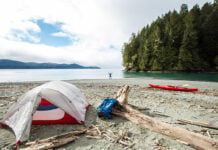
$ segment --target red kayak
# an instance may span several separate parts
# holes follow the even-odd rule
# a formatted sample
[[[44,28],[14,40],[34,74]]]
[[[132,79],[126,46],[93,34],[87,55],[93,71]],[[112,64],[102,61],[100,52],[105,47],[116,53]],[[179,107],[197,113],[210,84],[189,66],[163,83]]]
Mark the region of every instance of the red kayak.
[[[166,85],[156,85],[150,84],[148,85],[154,88],[159,88],[169,90],[184,91],[198,91],[198,88],[187,88],[174,86]]]

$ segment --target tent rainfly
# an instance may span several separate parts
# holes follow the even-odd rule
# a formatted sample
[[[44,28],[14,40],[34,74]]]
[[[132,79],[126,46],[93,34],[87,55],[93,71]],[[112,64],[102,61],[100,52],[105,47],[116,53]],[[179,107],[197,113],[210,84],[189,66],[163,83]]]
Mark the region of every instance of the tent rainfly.
[[[85,120],[85,114],[87,109],[89,105],[85,97],[76,86],[62,81],[51,81],[35,88],[22,95],[11,107],[5,115],[1,121],[1,125],[8,126],[12,129],[15,134],[17,143],[19,143],[28,140],[31,127],[32,124],[83,124]]]

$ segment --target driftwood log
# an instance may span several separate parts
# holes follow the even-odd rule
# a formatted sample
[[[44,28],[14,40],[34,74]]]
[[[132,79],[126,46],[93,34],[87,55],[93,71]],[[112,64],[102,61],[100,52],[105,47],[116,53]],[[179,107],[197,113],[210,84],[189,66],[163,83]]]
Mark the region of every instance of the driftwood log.
[[[190,146],[196,149],[203,150],[218,150],[218,141],[214,139],[195,133],[182,128],[177,127],[155,119],[148,116],[134,109],[129,105],[128,104],[128,94],[130,89],[129,86],[125,85],[124,87],[119,90],[116,97],[118,101],[118,105],[115,106],[112,110],[112,114],[122,117],[128,120],[132,121],[132,122],[145,127],[153,131],[167,136],[182,143]]]
[[[46,139],[38,140],[40,141],[29,142],[24,145],[29,147],[23,148],[20,149],[27,150],[45,150],[58,147],[74,141],[79,139],[79,137],[74,135],[78,135],[86,133],[86,130],[81,130],[79,131],[74,131],[66,133],[65,133],[61,135],[50,137]]]
[[[208,124],[199,122],[191,121],[192,120],[179,119],[178,121],[185,124],[189,124],[203,127],[214,129],[218,130],[218,127],[216,126],[215,126]]]
[[[121,131],[121,133],[115,132],[101,126],[97,125],[92,125],[85,129],[79,129],[76,131],[74,131],[51,137],[44,139],[26,143],[24,144],[25,148],[21,148],[19,149],[26,150],[44,150],[51,149],[55,148],[60,147],[66,144],[74,141],[79,139],[79,137],[75,135],[86,134],[87,134],[86,138],[99,139],[104,139],[108,140],[113,143],[117,143],[120,144],[125,147],[131,147],[136,143],[130,143],[129,138],[126,133]]]

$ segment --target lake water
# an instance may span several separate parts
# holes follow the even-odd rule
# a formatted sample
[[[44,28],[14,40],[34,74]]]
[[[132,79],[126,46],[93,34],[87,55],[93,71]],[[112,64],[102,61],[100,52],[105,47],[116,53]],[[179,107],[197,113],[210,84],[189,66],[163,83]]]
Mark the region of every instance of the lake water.
[[[108,79],[108,73],[111,72],[112,74],[112,78],[120,79],[121,78],[136,78],[143,77],[160,78],[173,79],[186,80],[190,80],[207,81],[218,82],[218,74],[205,74],[183,73],[136,73],[130,72],[126,73],[124,72],[120,69],[1,69],[0,72],[0,82],[10,82],[31,81],[37,81],[58,80],[64,80],[85,79]]]

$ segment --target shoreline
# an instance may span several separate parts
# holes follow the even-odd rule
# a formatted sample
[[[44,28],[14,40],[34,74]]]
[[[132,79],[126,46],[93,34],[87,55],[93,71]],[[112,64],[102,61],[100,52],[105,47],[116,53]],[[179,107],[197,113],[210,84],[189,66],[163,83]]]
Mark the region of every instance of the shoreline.
[[[183,128],[196,132],[203,135],[208,136],[206,132],[202,131],[206,128],[190,125],[186,125],[178,124],[178,119],[184,119],[216,125],[218,124],[218,83],[214,82],[177,80],[145,78],[125,78],[123,79],[90,79],[68,80],[63,81],[76,85],[84,94],[91,106],[87,112],[85,124],[88,126],[93,124],[102,126],[116,132],[126,132],[129,136],[131,142],[136,144],[131,149],[168,149],[193,150],[193,148],[180,143],[165,136],[158,134],[147,129],[134,124],[131,122],[116,116],[109,120],[103,120],[97,117],[96,109],[104,97],[114,97],[117,91],[124,85],[129,85],[131,89],[128,98],[130,104],[138,108],[150,108],[145,110],[140,110],[141,112],[154,118],[171,124]],[[3,115],[17,98],[29,90],[47,81],[37,81],[31,82],[20,82],[0,83],[0,119],[2,119]],[[86,149],[95,149],[99,150],[104,149],[125,149],[121,145],[112,143],[110,141],[103,139],[89,139],[82,135],[80,139],[72,143],[66,145],[60,148],[69,149],[85,150]],[[32,127],[30,137],[31,141],[45,138],[84,127],[80,125],[37,125]],[[148,83],[154,84],[175,85],[189,84],[190,87],[199,87],[199,92],[192,92],[172,91],[149,88]],[[13,133],[10,130],[0,127],[0,148],[9,147],[15,141]],[[218,140],[218,135],[217,130],[209,129],[207,130],[213,138]],[[158,115],[163,114],[167,116]]]
[[[95,79],[96,78],[90,79],[64,79],[59,81],[69,81],[67,82],[74,81],[78,81],[83,80],[88,81],[90,80],[95,81],[100,80],[104,81],[105,79],[105,81],[110,80],[129,80],[134,79],[138,80],[136,79],[149,80],[160,80],[167,81],[169,80],[178,82],[177,81],[181,82],[179,81],[190,82],[205,82],[218,83],[218,81],[215,81],[211,80],[213,81],[203,80],[192,80],[184,79],[170,78],[154,77],[127,77],[123,78],[115,78],[109,79],[105,78]],[[20,84],[25,83],[43,83],[51,81],[55,81],[53,80],[30,80],[32,81],[27,80],[25,81],[0,81],[0,84],[11,84],[15,83],[19,84],[20,82]],[[59,80],[58,78],[57,80]]]
[[[203,73],[204,74],[217,74],[218,72],[214,71],[148,71],[150,70],[146,71],[136,71],[132,70],[132,71],[131,70],[127,71],[125,70],[121,70],[124,72],[133,72],[134,74],[134,72],[139,73],[137,72],[146,73],[182,73],[187,74],[192,73],[199,74]]]

